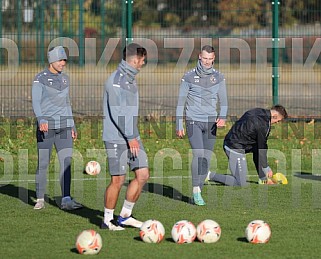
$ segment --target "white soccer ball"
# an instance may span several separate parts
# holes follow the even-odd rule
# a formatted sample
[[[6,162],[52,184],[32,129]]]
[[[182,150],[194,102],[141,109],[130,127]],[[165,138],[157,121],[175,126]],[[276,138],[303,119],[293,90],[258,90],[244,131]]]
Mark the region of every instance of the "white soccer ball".
[[[97,175],[99,174],[101,170],[101,166],[100,166],[99,162],[95,161],[89,161],[86,165],[85,170],[87,174],[92,175]]]
[[[185,220],[181,220],[181,221],[176,222],[172,228],[171,233],[172,238],[176,243],[180,244],[187,243],[191,243],[195,240],[196,236],[196,229],[194,225],[194,224],[189,221]]]
[[[254,220],[250,222],[246,228],[245,233],[248,242],[255,244],[262,243],[267,243],[269,240],[271,236],[271,230],[269,224],[262,220]]]
[[[219,224],[213,220],[207,219],[198,224],[196,231],[197,231],[197,237],[200,242],[209,243],[213,243],[217,242],[220,238],[221,234],[221,229]]]
[[[76,243],[76,247],[80,255],[81,254],[90,255],[97,254],[99,253],[102,247],[102,239],[100,235],[100,234],[93,230],[84,230],[77,236]]]
[[[143,223],[140,229],[140,236],[143,241],[147,243],[158,243],[162,241],[164,237],[165,233],[165,231],[164,227],[160,221],[154,220],[150,219],[152,220],[148,220]]]

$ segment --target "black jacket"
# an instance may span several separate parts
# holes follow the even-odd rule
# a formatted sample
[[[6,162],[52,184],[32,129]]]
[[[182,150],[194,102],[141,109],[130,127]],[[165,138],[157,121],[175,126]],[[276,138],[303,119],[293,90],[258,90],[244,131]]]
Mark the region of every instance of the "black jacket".
[[[260,178],[265,178],[266,176],[262,168],[268,168],[267,155],[267,148],[268,150],[267,142],[271,127],[271,114],[270,110],[260,108],[256,108],[245,112],[243,116],[234,124],[226,136],[224,140],[224,145],[231,149],[241,153],[253,153],[253,160]]]

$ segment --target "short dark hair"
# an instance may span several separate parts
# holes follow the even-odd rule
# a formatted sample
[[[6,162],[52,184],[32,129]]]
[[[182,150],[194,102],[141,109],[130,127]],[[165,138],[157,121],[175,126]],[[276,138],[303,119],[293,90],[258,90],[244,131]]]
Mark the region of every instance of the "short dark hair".
[[[282,118],[286,119],[288,116],[286,109],[281,105],[278,104],[273,106],[272,105],[271,110],[275,110],[276,111],[284,117]]]
[[[141,57],[145,57],[147,56],[147,52],[146,49],[138,44],[134,43],[132,43],[128,45],[123,49],[123,60],[126,60],[126,58],[136,56]]]
[[[204,45],[201,50],[204,51],[206,51],[208,53],[213,53],[214,52],[215,54],[215,50],[214,47],[213,47],[209,45]]]

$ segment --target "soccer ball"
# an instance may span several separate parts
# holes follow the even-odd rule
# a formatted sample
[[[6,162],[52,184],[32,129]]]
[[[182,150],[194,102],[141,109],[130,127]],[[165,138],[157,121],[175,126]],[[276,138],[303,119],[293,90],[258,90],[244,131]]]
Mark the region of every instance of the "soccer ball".
[[[181,221],[176,222],[172,228],[171,233],[172,238],[176,243],[180,244],[187,243],[191,243],[195,240],[196,236],[196,229],[194,225],[194,224],[189,221],[185,220],[181,220]]]
[[[250,222],[246,228],[245,233],[248,242],[255,244],[262,243],[267,243],[269,240],[271,236],[271,230],[269,224],[265,222],[262,220],[254,220]]]
[[[220,238],[221,234],[221,229],[219,224],[213,220],[207,219],[198,224],[196,231],[197,233],[197,237],[200,242],[209,243],[213,243],[217,242]]]
[[[85,170],[87,174],[92,175],[98,175],[100,173],[101,169],[101,168],[100,164],[96,161],[89,161],[86,165]]]
[[[100,234],[93,230],[84,230],[77,236],[76,243],[76,247],[80,255],[81,254],[90,255],[97,254],[99,253],[102,247],[102,239],[100,235]]]
[[[164,237],[165,233],[165,230],[161,222],[160,222],[156,220],[148,220],[144,222],[140,229],[140,236],[143,241],[147,243],[158,243],[162,241]]]

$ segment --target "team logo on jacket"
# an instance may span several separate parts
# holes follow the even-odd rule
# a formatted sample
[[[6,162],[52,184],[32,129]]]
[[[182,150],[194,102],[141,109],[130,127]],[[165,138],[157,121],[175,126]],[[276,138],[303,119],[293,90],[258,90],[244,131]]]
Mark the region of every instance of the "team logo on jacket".
[[[67,85],[67,79],[65,78],[64,77],[62,81],[63,83],[63,84]]]
[[[210,78],[210,82],[214,84],[216,83],[216,79],[213,74]]]

